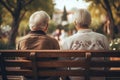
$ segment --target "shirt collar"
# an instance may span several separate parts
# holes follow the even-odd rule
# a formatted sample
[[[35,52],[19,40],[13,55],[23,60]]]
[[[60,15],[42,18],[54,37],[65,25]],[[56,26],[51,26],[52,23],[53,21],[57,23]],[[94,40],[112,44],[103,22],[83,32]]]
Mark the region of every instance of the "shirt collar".
[[[46,35],[46,33],[44,31],[40,30],[36,31],[30,31],[29,34],[39,34]]]
[[[92,32],[92,30],[90,29],[85,29],[81,30],[77,30],[79,31],[76,33],[81,33]]]

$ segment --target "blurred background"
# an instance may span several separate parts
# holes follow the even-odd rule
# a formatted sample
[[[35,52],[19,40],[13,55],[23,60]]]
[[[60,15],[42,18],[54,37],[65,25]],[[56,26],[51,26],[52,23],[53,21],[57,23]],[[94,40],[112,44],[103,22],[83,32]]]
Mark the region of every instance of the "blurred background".
[[[55,38],[59,41],[60,41],[66,37],[67,37],[76,33],[73,22],[72,21],[72,16],[76,10],[80,8],[84,8],[89,10],[92,16],[92,22],[90,28],[95,31],[103,34],[107,36],[109,40],[110,44],[110,49],[113,50],[120,50],[120,0],[0,0],[0,50],[7,49],[15,49],[16,43],[18,40],[29,32],[29,28],[28,23],[29,18],[32,13],[38,10],[43,10],[47,12],[51,17],[51,19],[49,23],[48,34],[49,35]]]

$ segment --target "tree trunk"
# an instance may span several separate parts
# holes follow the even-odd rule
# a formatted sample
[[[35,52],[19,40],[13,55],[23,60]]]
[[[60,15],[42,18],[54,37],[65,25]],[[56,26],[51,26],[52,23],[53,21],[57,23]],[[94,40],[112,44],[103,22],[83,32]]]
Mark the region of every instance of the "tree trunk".
[[[18,33],[19,21],[17,16],[17,19],[15,15],[13,18],[12,26],[11,24],[12,27],[11,32],[9,38],[8,45],[8,49],[15,49],[15,47],[16,37]]]
[[[111,17],[109,13],[108,16],[109,14],[110,24],[110,33],[111,31],[110,37],[111,39],[115,39],[114,27],[115,27],[114,21]]]
[[[108,0],[104,0],[104,1],[107,11],[110,22],[110,31],[111,35],[110,33],[110,38],[113,39],[115,38],[114,28],[115,26],[113,17],[111,8]]]

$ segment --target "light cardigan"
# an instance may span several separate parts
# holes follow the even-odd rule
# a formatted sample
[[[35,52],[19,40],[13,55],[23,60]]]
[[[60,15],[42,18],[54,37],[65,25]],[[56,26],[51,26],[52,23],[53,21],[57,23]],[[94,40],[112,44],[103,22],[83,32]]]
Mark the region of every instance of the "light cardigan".
[[[102,35],[104,34],[97,33],[93,31],[90,29],[82,29],[84,30],[80,30],[75,34],[61,41],[60,46],[61,46],[61,50],[108,50],[109,48],[109,43],[106,37],[107,36]]]
[[[60,46],[62,51],[63,50],[108,50],[109,48],[109,43],[106,37],[103,35],[99,33],[97,33],[93,31],[90,29],[82,29],[84,30],[80,30],[75,34],[61,41]],[[77,77],[69,76],[70,80],[84,80],[84,78],[82,77]],[[105,80],[105,77],[92,77],[91,80]],[[72,58],[75,60],[81,59],[79,57],[77,58]],[[83,69],[81,68],[68,68],[71,69]],[[102,58],[100,59],[98,60],[100,60],[104,59]]]

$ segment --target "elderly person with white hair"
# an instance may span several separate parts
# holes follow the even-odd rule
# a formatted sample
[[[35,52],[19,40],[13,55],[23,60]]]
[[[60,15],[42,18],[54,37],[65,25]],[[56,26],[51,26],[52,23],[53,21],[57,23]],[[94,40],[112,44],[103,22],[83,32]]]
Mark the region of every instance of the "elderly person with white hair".
[[[53,38],[47,35],[46,32],[48,28],[48,23],[50,19],[50,16],[44,11],[38,11],[34,12],[30,17],[29,22],[29,27],[31,31],[25,36],[23,38],[18,41],[16,48],[18,50],[51,50],[60,49],[59,44],[56,39]],[[53,77],[45,78],[47,77],[40,77],[39,80],[59,80],[59,78]],[[30,79],[27,77],[26,76],[27,80],[33,80],[31,79]]]
[[[106,37],[102,34],[92,31],[89,27],[91,23],[91,16],[89,12],[85,9],[81,9],[77,10],[73,16],[74,24],[77,31],[78,32],[73,35],[67,38],[62,41],[61,42],[61,49],[64,50],[108,50],[109,48],[109,43]],[[84,80],[83,78],[77,77],[75,78],[71,77],[71,80]],[[95,79],[90,79],[93,80],[104,80],[104,78],[93,78]]]
[[[19,41],[17,47],[17,49],[21,50],[25,49],[23,50],[30,49],[38,50],[45,49],[59,49],[59,43],[53,38],[52,38],[46,34],[46,32],[48,28],[48,23],[50,19],[50,16],[44,11],[36,11],[38,12],[34,12],[30,17],[29,22],[29,26],[31,31],[25,36],[20,40]]]

